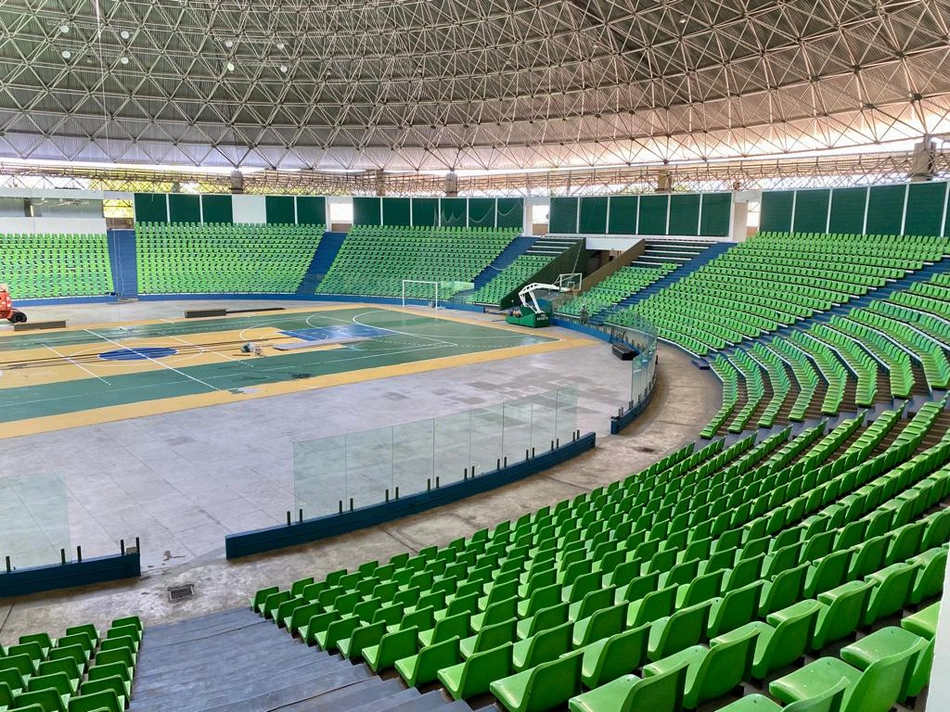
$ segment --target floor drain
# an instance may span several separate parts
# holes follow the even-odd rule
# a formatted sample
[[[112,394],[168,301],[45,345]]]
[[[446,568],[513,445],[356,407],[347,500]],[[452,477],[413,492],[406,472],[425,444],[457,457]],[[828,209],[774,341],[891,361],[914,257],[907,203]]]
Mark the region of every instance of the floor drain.
[[[195,586],[192,584],[187,584],[168,588],[168,597],[170,602],[178,602],[192,598],[195,592]]]

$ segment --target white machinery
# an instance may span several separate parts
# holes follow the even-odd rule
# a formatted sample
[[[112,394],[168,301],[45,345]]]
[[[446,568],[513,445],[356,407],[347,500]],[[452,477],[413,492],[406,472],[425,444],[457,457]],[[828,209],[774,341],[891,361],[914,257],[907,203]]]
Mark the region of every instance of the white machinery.
[[[518,296],[523,307],[528,309],[537,314],[544,313],[545,310],[539,305],[535,292],[540,291],[565,292],[573,291],[573,288],[567,286],[542,283],[531,283],[521,289]]]

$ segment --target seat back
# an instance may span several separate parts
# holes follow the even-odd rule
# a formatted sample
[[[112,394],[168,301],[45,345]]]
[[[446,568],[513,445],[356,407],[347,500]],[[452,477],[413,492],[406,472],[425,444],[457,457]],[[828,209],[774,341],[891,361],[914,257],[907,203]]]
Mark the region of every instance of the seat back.
[[[501,646],[472,655],[464,664],[460,680],[457,698],[462,699],[487,692],[492,681],[506,677],[512,673],[512,662],[513,644],[509,642]]]
[[[715,636],[735,629],[753,620],[757,614],[759,601],[764,582],[757,581],[725,594],[717,612],[715,620],[710,622],[710,636]]]
[[[531,672],[522,701],[522,708],[530,710],[545,710],[557,708],[580,691],[581,681],[582,652],[576,652],[536,666]]]
[[[605,608],[596,612],[590,617],[582,640],[577,642],[579,646],[614,635],[623,629],[628,604],[622,603]]]
[[[687,671],[688,667],[686,661],[682,665],[662,674],[643,679],[638,682],[630,688],[620,708],[620,712],[637,712],[641,710],[648,710],[652,712],[679,712],[682,708]]]
[[[907,671],[927,645],[927,641],[922,639],[904,651],[875,661],[862,673],[857,683],[846,691],[843,712],[889,712],[899,699]]]
[[[655,652],[650,656],[655,660],[674,654],[696,644],[703,638],[707,628],[710,605],[710,601],[690,607],[681,609],[672,615],[666,623],[663,630]]]
[[[635,621],[633,621],[633,626],[637,626],[654,621],[660,618],[670,615],[674,609],[677,587],[669,587],[654,591],[644,597],[641,602]]]
[[[847,678],[842,678],[840,681],[820,695],[809,699],[794,702],[786,706],[782,712],[840,712],[842,708],[842,704],[848,684]]]
[[[696,677],[697,703],[718,697],[728,692],[750,676],[758,630],[749,627],[739,635],[725,636],[721,643],[716,641],[710,648],[701,665]]]
[[[646,660],[650,625],[645,625],[638,628],[631,629],[614,635],[609,638],[601,650],[595,668],[595,686],[618,678],[641,666]]]

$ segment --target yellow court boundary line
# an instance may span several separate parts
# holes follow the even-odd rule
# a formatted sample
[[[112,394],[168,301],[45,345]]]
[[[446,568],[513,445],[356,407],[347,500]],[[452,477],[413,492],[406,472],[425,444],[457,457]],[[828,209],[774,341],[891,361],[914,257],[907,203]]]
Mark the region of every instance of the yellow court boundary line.
[[[85,323],[57,329],[15,332],[11,331],[0,331],[0,338],[21,337],[43,333],[54,334],[92,329],[106,329],[127,326],[139,326],[157,324],[186,323],[200,323],[212,320],[250,318],[256,314],[252,311],[239,314],[233,314],[215,317],[205,317],[188,319],[184,317],[150,319],[116,322]],[[296,307],[279,311],[261,311],[261,316],[272,315],[319,312],[324,311],[333,311],[355,307],[368,306],[361,303],[351,303],[344,305],[330,304],[311,307]],[[386,304],[380,306],[386,309]],[[93,307],[100,305],[87,305]]]
[[[415,362],[348,371],[300,380],[255,386],[252,392],[219,391],[210,393],[189,395],[87,410],[79,412],[28,419],[0,424],[0,440],[90,425],[97,425],[129,419],[169,413],[223,404],[236,403],[279,395],[284,395],[393,377],[417,374],[461,366],[472,365],[593,345],[601,343],[593,339],[581,338],[561,338],[545,343],[511,347],[484,352],[440,357]]]

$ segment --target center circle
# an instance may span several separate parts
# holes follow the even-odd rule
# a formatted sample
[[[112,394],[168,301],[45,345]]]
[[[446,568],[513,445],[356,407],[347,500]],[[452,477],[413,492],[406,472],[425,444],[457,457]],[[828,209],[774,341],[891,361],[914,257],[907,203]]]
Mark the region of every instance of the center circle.
[[[125,361],[150,360],[163,358],[175,355],[178,353],[177,349],[169,347],[145,347],[141,348],[128,348],[113,350],[99,354],[99,359],[114,361]]]

